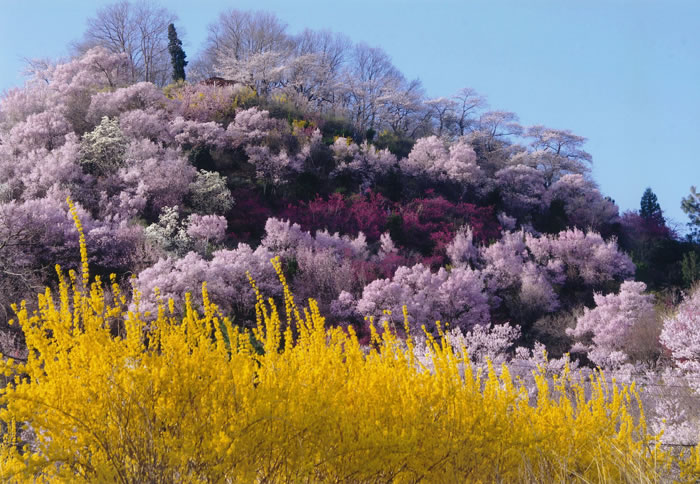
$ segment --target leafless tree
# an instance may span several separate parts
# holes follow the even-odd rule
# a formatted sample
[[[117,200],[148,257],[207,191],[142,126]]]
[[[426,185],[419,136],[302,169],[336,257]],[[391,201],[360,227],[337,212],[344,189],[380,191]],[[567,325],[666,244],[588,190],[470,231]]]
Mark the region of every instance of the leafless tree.
[[[475,115],[478,110],[487,107],[487,103],[484,97],[480,96],[473,88],[462,88],[451,98],[455,102],[454,109],[454,122],[457,136],[463,136],[475,125]]]
[[[176,22],[177,16],[168,10],[153,3],[142,1],[133,3],[126,0],[100,8],[94,17],[88,19],[87,28],[81,41],[74,45],[78,53],[83,53],[93,47],[101,46],[114,53],[126,53],[131,67],[130,82],[146,81],[161,85],[167,84],[170,80],[170,59],[168,53],[168,24]]]
[[[381,106],[380,98],[388,94],[388,89],[391,83],[398,84],[402,75],[393,65],[389,57],[382,49],[371,47],[363,43],[355,46],[349,64],[346,74],[347,98],[347,108],[356,127],[360,132],[379,127],[379,114]]]

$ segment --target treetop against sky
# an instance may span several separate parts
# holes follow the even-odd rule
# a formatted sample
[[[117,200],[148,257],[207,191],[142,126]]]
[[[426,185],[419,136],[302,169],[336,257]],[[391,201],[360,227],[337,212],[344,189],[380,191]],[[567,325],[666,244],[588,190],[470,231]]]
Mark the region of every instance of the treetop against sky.
[[[292,34],[307,28],[345,33],[351,40],[383,48],[408,79],[420,78],[428,97],[448,96],[467,85],[487,97],[491,108],[517,112],[523,125],[540,124],[573,132],[588,139],[585,149],[593,155],[593,175],[604,193],[616,200],[622,210],[639,208],[639,198],[647,186],[652,187],[667,218],[683,224],[688,220],[680,208],[681,198],[688,193],[690,185],[700,183],[700,170],[693,141],[700,130],[700,94],[696,81],[700,75],[700,34],[696,27],[700,4],[693,1],[624,1],[560,2],[556,1],[444,2],[411,1],[353,2],[352,8],[338,9],[336,5],[318,1],[285,2],[240,0],[234,5],[224,1],[204,0],[195,4],[181,0],[168,1],[165,7],[178,16],[175,25],[189,59],[194,59],[206,40],[208,26],[227,8],[266,10],[278,16]],[[0,18],[0,91],[22,84],[23,58],[63,58],[70,53],[69,43],[80,39],[88,18],[111,1],[78,0],[58,3],[45,0],[26,2],[1,0],[3,14]]]

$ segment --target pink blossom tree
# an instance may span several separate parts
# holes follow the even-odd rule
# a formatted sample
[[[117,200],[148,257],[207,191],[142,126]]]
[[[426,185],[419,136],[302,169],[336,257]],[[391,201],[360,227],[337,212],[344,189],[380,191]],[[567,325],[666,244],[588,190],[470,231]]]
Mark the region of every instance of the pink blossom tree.
[[[693,292],[686,296],[685,300],[678,306],[675,313],[664,320],[660,340],[664,347],[670,351],[675,365],[684,372],[691,375],[695,378],[695,390],[700,392],[700,289],[696,288]]]
[[[646,286],[643,282],[625,281],[621,286],[618,294],[603,295],[596,292],[594,298],[596,306],[593,310],[586,308],[581,316],[577,320],[576,328],[567,330],[578,342],[575,348],[585,350],[590,360],[599,366],[604,367],[616,366],[629,361],[630,340],[634,332],[649,319],[654,320],[655,314],[653,296],[645,293]]]
[[[361,298],[357,301],[356,310],[360,315],[371,317],[378,321],[392,321],[401,329],[402,307],[406,306],[412,331],[418,334],[422,325],[434,332],[436,321],[449,322],[451,326],[467,329],[475,325],[486,324],[490,320],[488,301],[481,274],[469,268],[456,268],[449,272],[442,268],[436,273],[431,272],[429,268],[421,264],[410,267],[399,267],[392,279],[378,279],[364,287]]]
[[[525,234],[527,246],[532,253],[535,261],[542,265],[548,265],[560,260],[566,267],[567,277],[578,279],[584,284],[591,286],[614,280],[623,280],[633,276],[635,267],[630,258],[619,250],[615,239],[605,241],[598,233],[592,232],[585,233],[577,229],[563,231],[556,235],[536,237],[530,234]]]
[[[367,189],[371,187],[378,178],[387,174],[398,166],[396,157],[386,149],[380,151],[365,141],[360,147],[347,138],[339,137],[331,147],[336,167],[330,176],[348,175],[358,181],[361,187]]]

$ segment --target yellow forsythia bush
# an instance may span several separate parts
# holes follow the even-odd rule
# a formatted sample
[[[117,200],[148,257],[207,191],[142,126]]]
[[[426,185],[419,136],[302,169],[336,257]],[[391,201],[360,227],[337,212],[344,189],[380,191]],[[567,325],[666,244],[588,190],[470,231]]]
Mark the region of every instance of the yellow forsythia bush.
[[[24,306],[16,310],[29,350],[28,362],[4,361],[3,372],[15,379],[0,392],[0,418],[7,430],[0,448],[0,477],[3,481],[178,482],[377,482],[656,481],[673,463],[647,431],[632,388],[606,384],[602,377],[594,377],[587,388],[565,373],[551,382],[538,373],[536,398],[511,379],[507,370],[482,376],[445,344],[432,341],[434,370],[421,369],[413,356],[411,341],[404,341],[388,330],[374,336],[370,350],[361,347],[352,331],[326,328],[313,300],[308,310],[299,310],[286,290],[286,318],[281,318],[271,301],[258,300],[258,325],[251,335],[236,328],[210,304],[203,287],[204,314],[197,314],[188,300],[184,318],[177,319],[172,304],[164,304],[148,323],[137,311],[130,311],[115,283],[108,299],[98,279],[88,286],[88,269],[85,263],[81,282],[74,275],[61,281],[56,296],[47,289],[39,298],[40,311],[30,315]],[[30,427],[36,438],[30,447],[18,442],[15,429]],[[253,338],[264,346],[256,351]]]

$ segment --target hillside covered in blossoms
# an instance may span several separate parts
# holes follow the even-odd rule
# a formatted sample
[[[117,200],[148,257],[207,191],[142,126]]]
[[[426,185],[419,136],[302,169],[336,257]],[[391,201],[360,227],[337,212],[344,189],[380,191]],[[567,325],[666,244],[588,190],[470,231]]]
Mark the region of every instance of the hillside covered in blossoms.
[[[35,294],[60,287],[56,267],[81,272],[80,220],[91,274],[113,282],[105,297],[122,293],[121,312],[141,314],[144,334],[163,322],[164,300],[173,318],[190,318],[188,310],[210,315],[211,306],[241,334],[260,326],[261,297],[285,307],[284,279],[300,306],[312,299],[327,328],[356,336],[358,348],[372,348],[378,332],[418,343],[409,350],[431,371],[431,337],[458,351],[465,348],[474,366],[483,369],[506,362],[524,379],[537,367],[556,372],[566,367],[585,375],[600,367],[621,382],[637,381],[651,432],[664,431],[660,444],[691,448],[699,442],[700,366],[700,202],[695,190],[677,196],[691,220],[688,236],[668,227],[653,192],[640,187],[641,210],[624,212],[598,188],[590,173],[594,161],[586,149],[586,139],[562,128],[520,124],[516,113],[490,108],[486,97],[467,87],[443,97],[427,99],[419,82],[406,79],[381,49],[353,43],[340,34],[308,30],[292,36],[272,13],[226,11],[211,25],[209,42],[188,67],[166,10],[144,6],[162,30],[150,40],[156,56],[109,41],[90,28],[70,60],[32,63],[26,85],[4,92],[0,101],[0,353],[19,362],[32,362],[31,337],[24,325],[9,324],[37,310],[44,317],[51,312]],[[122,8],[137,8],[125,2],[99,11],[92,27]],[[264,335],[251,336],[251,351],[272,352]],[[108,329],[115,339],[134,331],[114,322]],[[24,438],[33,440],[31,424]]]

